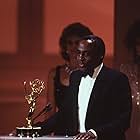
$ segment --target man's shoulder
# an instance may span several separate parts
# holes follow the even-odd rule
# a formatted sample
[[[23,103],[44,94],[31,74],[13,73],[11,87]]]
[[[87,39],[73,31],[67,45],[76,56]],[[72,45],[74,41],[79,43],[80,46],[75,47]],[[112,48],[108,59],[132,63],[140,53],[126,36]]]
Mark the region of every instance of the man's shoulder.
[[[103,72],[107,74],[106,75],[110,76],[111,77],[115,77],[113,78],[117,77],[115,78],[119,77],[122,77],[127,79],[128,77],[122,72],[116,69],[105,66],[103,68]]]

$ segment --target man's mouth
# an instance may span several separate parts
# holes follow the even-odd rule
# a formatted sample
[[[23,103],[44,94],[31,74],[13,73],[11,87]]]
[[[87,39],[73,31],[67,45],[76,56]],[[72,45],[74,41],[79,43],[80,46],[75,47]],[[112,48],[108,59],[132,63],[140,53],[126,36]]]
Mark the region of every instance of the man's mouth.
[[[86,69],[86,64],[82,62],[79,62],[79,69],[83,70]]]
[[[81,67],[85,67],[85,64],[83,62],[79,62],[79,66]]]

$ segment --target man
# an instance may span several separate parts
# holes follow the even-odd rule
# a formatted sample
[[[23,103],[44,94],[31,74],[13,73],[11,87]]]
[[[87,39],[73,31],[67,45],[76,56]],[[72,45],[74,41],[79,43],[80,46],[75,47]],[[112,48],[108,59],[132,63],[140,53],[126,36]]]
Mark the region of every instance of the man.
[[[103,64],[103,60],[105,53],[105,47],[104,43],[102,39],[96,36],[90,35],[92,36],[87,36],[81,39],[77,48],[77,59],[79,66],[79,70],[72,73],[70,79],[70,87],[68,96],[66,97],[61,110],[52,118],[47,122],[53,122],[54,126],[50,128],[53,129],[56,135],[75,135],[74,139],[90,139],[105,140],[125,140],[125,131],[129,128],[131,115],[131,93],[128,78],[123,74],[107,67]]]

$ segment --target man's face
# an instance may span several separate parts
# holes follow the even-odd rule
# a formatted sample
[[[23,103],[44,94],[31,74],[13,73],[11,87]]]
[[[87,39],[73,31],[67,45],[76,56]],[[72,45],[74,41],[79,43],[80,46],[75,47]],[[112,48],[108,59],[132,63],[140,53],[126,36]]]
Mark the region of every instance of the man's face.
[[[92,43],[87,42],[87,40],[82,40],[84,41],[81,41],[77,47],[77,60],[78,66],[80,70],[85,71],[87,69],[92,68],[96,68],[94,67],[98,66],[100,56],[99,55],[98,47],[96,46]]]

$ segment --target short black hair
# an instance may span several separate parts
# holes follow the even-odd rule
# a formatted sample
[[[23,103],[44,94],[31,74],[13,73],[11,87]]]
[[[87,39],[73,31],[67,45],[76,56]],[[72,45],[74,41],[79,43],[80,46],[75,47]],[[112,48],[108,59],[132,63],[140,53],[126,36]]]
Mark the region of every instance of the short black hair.
[[[67,51],[67,38],[74,36],[80,37],[80,38],[84,36],[91,35],[93,34],[91,30],[86,26],[80,23],[80,22],[77,22],[70,24],[64,28],[60,37],[59,41],[59,45],[61,50],[60,49],[61,53],[62,56],[64,58],[62,59],[69,60],[69,57],[66,51]]]
[[[102,61],[105,55],[105,44],[102,38],[101,38],[97,36],[96,35],[95,45],[99,47],[99,53],[101,57],[102,55]]]
[[[88,41],[89,39],[89,45],[91,42],[92,45],[96,47],[96,45],[99,49],[98,48],[99,58],[100,56],[102,61],[105,55],[105,44],[102,38],[98,36],[94,35],[87,35],[89,36],[85,36],[80,39],[83,40],[87,40]]]

